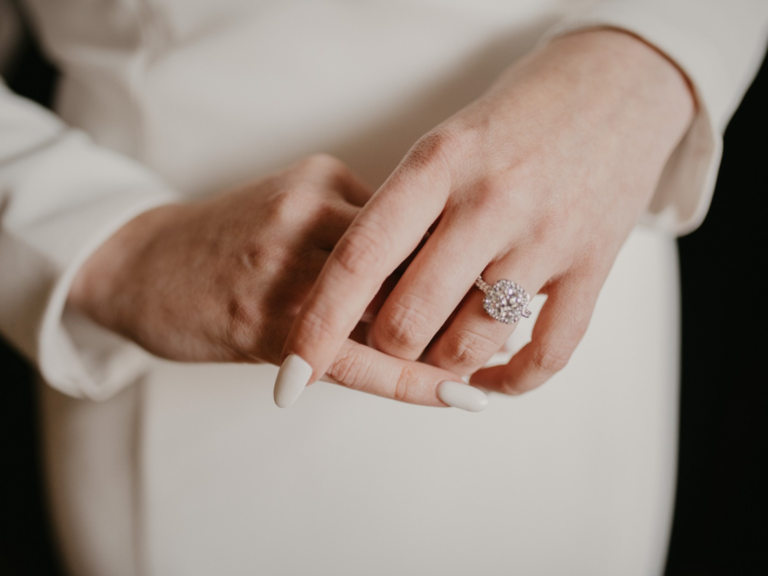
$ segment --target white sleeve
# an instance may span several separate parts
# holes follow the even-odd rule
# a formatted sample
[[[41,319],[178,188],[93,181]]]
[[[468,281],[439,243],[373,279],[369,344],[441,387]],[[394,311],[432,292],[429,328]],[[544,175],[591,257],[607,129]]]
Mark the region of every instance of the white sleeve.
[[[703,220],[710,204],[722,152],[722,133],[750,84],[764,55],[768,33],[768,0],[599,0],[578,13],[567,17],[546,35],[545,39],[586,28],[611,27],[627,30],[654,46],[674,61],[687,76],[695,91],[698,103],[697,115],[687,133],[668,161],[645,219],[646,223],[668,229],[678,234],[685,234],[695,229]]]
[[[176,200],[176,195],[166,184],[140,164],[94,144],[87,136],[66,126],[49,111],[12,93],[0,81],[0,333],[32,361],[50,384],[69,395],[99,399],[107,397],[131,381],[146,366],[148,354],[124,339],[65,309],[70,284],[79,267],[95,249],[128,220],[149,208]]]

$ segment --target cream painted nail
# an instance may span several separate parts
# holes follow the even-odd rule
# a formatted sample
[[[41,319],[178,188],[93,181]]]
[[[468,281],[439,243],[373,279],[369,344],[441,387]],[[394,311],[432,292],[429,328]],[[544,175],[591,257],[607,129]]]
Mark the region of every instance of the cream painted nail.
[[[275,382],[274,393],[274,400],[277,405],[282,408],[288,407],[294,403],[304,390],[313,372],[312,367],[298,355],[292,354],[285,358],[280,368]]]
[[[488,405],[488,397],[481,390],[460,382],[444,381],[437,387],[437,395],[441,401],[450,406],[473,412],[479,412],[485,409]]]

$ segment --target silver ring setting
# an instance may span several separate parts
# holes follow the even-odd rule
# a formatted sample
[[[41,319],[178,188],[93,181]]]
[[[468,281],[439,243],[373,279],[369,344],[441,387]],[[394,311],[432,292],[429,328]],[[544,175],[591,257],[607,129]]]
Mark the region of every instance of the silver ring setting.
[[[502,278],[492,285],[485,282],[480,275],[475,282],[475,286],[485,293],[485,298],[483,304],[484,309],[493,319],[506,324],[515,324],[521,317],[528,318],[532,315],[528,307],[530,296],[519,284]]]

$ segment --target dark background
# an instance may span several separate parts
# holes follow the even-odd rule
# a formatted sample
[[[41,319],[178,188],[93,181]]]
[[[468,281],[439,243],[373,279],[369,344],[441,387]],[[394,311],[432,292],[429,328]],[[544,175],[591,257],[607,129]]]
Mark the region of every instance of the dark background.
[[[712,208],[702,228],[679,241],[682,275],[683,329],[680,448],[677,499],[666,576],[768,576],[768,543],[763,526],[768,510],[764,493],[768,488],[766,413],[768,409],[768,339],[765,335],[768,322],[768,302],[766,214],[768,190],[768,67],[765,63],[725,134],[725,152]],[[38,439],[32,369],[0,339],[0,463],[0,576],[60,576],[45,509],[41,467],[37,457]],[[15,91],[45,104],[49,103],[56,72],[41,57],[35,45],[28,41],[7,80]]]

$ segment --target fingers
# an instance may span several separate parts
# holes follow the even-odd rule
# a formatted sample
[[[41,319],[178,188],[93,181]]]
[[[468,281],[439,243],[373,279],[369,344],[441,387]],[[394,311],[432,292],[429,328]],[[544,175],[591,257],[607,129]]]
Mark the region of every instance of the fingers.
[[[513,357],[507,365],[496,366],[480,370],[471,377],[472,384],[507,394],[521,394],[539,386],[565,367],[574,351],[587,329],[601,283],[595,283],[594,278],[585,282],[574,282],[560,281],[548,290],[548,299],[541,311],[533,331],[532,340]]]
[[[362,207],[370,200],[374,193],[374,191],[344,164],[345,171],[339,180],[339,192],[346,201],[355,206]]]
[[[491,357],[501,349],[520,322],[525,322],[526,318],[520,318],[517,322],[509,324],[496,320],[489,315],[484,308],[485,293],[475,286],[459,306],[453,319],[443,332],[431,346],[425,358],[426,362],[463,375],[471,374],[488,362]],[[518,284],[532,297],[537,294],[541,287],[551,275],[552,270],[547,259],[538,254],[516,250],[501,260],[490,264],[483,273],[484,280],[491,285],[502,279],[510,280]]]
[[[407,269],[381,309],[371,329],[370,343],[377,349],[402,359],[417,360],[441,327],[467,294],[476,279],[496,252],[496,247],[487,242],[484,236],[476,232],[484,227],[477,217],[446,213],[432,235]]]
[[[259,211],[273,227],[266,230],[262,227],[255,233],[276,247],[270,251],[252,240],[246,247],[247,254],[242,260],[251,274],[259,264],[261,273],[252,278],[260,287],[254,291],[252,282],[232,296],[226,307],[227,317],[224,344],[236,358],[255,359],[279,364],[282,359],[282,349],[296,314],[300,309],[334,246],[345,232],[361,209],[351,202],[363,202],[371,193],[341,161],[326,155],[316,155],[304,159],[265,183],[269,188],[268,203]],[[264,282],[265,269],[270,277],[270,282]]]
[[[372,196],[374,191],[353,172],[344,162],[328,154],[314,154],[300,161],[294,165],[301,177],[310,183],[315,185],[317,189],[327,192],[334,196],[339,196],[352,205],[359,207],[364,206]]]
[[[330,251],[336,244],[359,212],[359,208],[365,204],[373,194],[372,190],[352,172],[348,166],[333,156],[322,154],[315,154],[302,160],[286,171],[286,176],[293,179],[293,187],[307,190],[301,197],[305,200],[293,204],[297,210],[304,210],[311,219],[312,229],[311,239],[319,243],[321,247]]]
[[[331,252],[340,239],[345,233],[361,209],[341,199],[332,199],[322,206],[317,213],[313,215],[314,224],[312,228],[311,240],[315,242],[317,246],[329,252]]]
[[[310,381],[316,380],[326,372],[347,338],[384,281],[419,244],[424,234],[441,213],[450,187],[444,167],[435,154],[430,161],[422,155],[411,153],[381,189],[366,205],[333,250],[326,265],[296,319],[284,348],[284,358],[292,354],[301,357],[312,369]]]
[[[428,365],[396,359],[350,340],[346,340],[324,379],[352,389],[403,402],[428,406],[451,406],[474,412],[483,410],[487,405],[487,397],[483,392],[462,382],[455,374]],[[293,403],[305,386],[297,384],[311,375],[312,367],[293,354],[287,358],[281,370],[275,389],[275,400],[278,406],[285,407]]]
[[[292,321],[328,257],[328,252],[318,248],[311,248],[292,255],[287,261],[276,254],[270,263],[271,270],[261,265],[246,283],[233,283],[228,287],[227,298],[222,308],[225,320],[217,339],[232,355],[236,361],[258,361],[279,364],[281,360],[282,346],[292,326]],[[265,275],[269,275],[269,284],[262,282]]]

